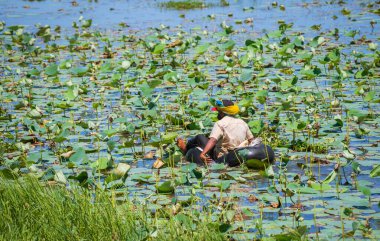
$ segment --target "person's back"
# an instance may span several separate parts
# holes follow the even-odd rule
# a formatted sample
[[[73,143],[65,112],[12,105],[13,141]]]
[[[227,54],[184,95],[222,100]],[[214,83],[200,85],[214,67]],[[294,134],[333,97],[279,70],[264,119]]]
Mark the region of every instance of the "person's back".
[[[214,138],[218,141],[214,149],[214,153],[217,158],[225,154],[241,145],[241,143],[245,141],[254,138],[247,124],[243,120],[229,116],[225,116],[220,120],[216,122],[212,131],[210,137]]]

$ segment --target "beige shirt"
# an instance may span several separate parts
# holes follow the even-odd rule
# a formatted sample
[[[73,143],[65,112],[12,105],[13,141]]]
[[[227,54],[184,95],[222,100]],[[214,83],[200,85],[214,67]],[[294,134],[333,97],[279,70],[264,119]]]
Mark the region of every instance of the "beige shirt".
[[[245,141],[249,139],[253,139],[254,137],[247,124],[243,120],[229,116],[225,116],[220,120],[216,122],[214,126],[210,135],[210,138],[214,138],[218,141],[215,147],[214,151],[215,156],[218,158],[232,150],[236,148]]]

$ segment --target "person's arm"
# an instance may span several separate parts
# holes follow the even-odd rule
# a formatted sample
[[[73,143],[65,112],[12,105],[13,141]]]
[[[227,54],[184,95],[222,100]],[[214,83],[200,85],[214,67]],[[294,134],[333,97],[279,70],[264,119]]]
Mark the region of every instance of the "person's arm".
[[[207,157],[206,154],[207,153],[216,145],[217,141],[215,138],[211,137],[207,143],[205,147],[201,153],[200,156],[201,160],[206,164],[210,163],[212,161],[211,157]]]
[[[206,165],[212,161],[212,159],[211,157],[207,157],[206,155],[217,143],[220,138],[222,138],[223,134],[223,131],[219,125],[218,123],[219,122],[215,123],[213,128],[210,134],[209,139],[204,149],[200,155],[201,160],[206,164]]]

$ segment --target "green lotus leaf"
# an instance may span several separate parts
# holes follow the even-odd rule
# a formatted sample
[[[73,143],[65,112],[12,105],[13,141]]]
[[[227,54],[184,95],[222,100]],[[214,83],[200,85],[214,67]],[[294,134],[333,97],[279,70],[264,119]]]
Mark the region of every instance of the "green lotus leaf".
[[[168,194],[174,193],[175,189],[174,186],[173,186],[171,181],[166,181],[159,185],[156,185],[156,189],[158,193],[167,194]]]

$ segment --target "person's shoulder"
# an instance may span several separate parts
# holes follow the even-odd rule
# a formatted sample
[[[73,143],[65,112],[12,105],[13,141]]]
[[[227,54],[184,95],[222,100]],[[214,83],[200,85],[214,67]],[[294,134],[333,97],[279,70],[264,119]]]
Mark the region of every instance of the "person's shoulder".
[[[235,118],[230,116],[224,116],[222,119],[217,121],[217,123],[221,124],[225,124],[235,120]]]
[[[216,121],[214,125],[223,128],[229,125],[229,124],[231,120],[232,119],[227,118],[230,116],[226,116],[221,119],[217,121]]]
[[[239,118],[234,118],[235,120],[234,119],[235,123],[237,123],[245,126],[249,126],[247,124],[243,119]]]
[[[247,124],[241,119],[236,117],[230,116],[225,116],[225,117],[217,122],[219,125],[226,126],[232,124],[237,124],[242,125]]]
[[[223,125],[224,121],[223,123],[223,119],[219,120],[214,123],[214,126],[219,126]]]
[[[227,116],[231,119],[228,119],[231,121],[243,123],[247,123],[245,121],[238,117],[231,116]]]

